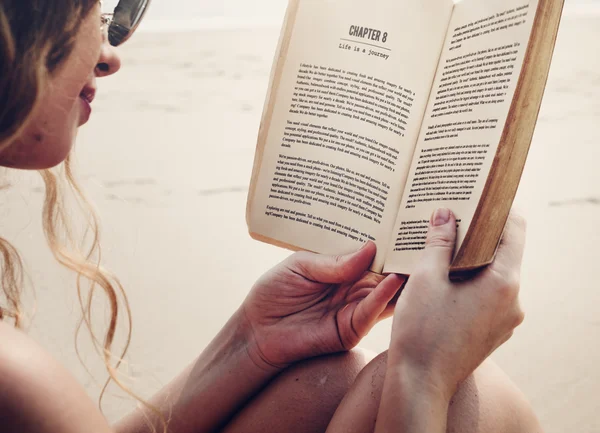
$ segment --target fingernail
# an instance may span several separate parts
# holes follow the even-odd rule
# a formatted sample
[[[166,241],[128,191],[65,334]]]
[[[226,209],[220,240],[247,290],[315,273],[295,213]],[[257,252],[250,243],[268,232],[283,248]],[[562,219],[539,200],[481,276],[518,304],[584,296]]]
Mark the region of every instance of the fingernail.
[[[438,208],[434,213],[432,218],[432,222],[433,226],[441,226],[445,224],[449,221],[450,217],[450,210],[446,208]]]

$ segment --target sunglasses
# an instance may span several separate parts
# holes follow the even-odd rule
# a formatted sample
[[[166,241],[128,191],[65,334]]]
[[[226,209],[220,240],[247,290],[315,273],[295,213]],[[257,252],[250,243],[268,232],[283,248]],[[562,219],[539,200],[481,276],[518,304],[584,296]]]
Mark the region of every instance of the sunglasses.
[[[107,28],[108,36],[108,40],[111,45],[116,47],[127,41],[135,31],[139,25],[147,10],[151,0],[120,0],[112,13],[102,13],[101,17],[102,21],[101,26],[103,30]]]

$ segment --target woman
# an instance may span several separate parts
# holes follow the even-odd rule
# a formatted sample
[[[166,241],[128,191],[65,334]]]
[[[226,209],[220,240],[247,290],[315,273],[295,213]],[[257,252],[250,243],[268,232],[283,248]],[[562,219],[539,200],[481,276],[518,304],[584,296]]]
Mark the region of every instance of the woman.
[[[525,231],[520,221],[511,218],[494,264],[466,283],[454,284],[448,280],[447,271],[454,246],[455,220],[451,212],[442,208],[433,215],[422,261],[394,306],[394,300],[405,280],[393,274],[385,278],[366,272],[376,251],[371,242],[355,253],[338,258],[298,252],[263,276],[253,287],[247,299],[203,353],[148,404],[112,428],[70,374],[24,334],[5,322],[0,324],[0,432],[72,433],[87,432],[135,433],[163,430],[165,420],[172,433],[212,432],[390,432],[539,432],[539,424],[522,396],[498,369],[484,359],[507,339],[523,318],[517,299],[519,273]],[[0,165],[13,168],[45,170],[60,163],[67,160],[78,128],[89,119],[97,78],[117,73],[121,63],[114,48],[130,36],[146,3],[142,0],[122,0],[108,39],[108,22],[97,0],[0,0]],[[110,353],[117,315],[119,284],[91,260],[96,246],[86,255],[67,249],[69,237],[61,238],[59,226],[65,224],[66,214],[60,207],[60,191],[53,173],[43,171],[47,192],[43,225],[56,258],[102,288],[111,301],[112,319],[103,346],[109,373],[117,380]],[[0,314],[19,323],[20,263],[17,253],[8,243],[2,240],[4,304]],[[366,355],[353,349],[375,323],[395,311],[390,351],[370,361]]]

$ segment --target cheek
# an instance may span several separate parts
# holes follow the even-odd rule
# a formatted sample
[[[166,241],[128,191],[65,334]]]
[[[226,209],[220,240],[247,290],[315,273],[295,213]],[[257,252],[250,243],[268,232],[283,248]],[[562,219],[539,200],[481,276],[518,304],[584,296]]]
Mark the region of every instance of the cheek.
[[[86,83],[93,77],[96,64],[100,54],[101,44],[101,36],[99,28],[96,24],[100,19],[96,18],[82,28],[81,35],[73,52],[51,81],[45,93],[41,98],[27,127],[16,141],[0,152],[0,165],[26,169],[43,169],[52,167],[62,162],[67,156],[71,150],[85,110],[79,95]]]
[[[68,97],[64,94],[59,98],[52,98],[52,101],[42,100],[28,126],[17,140],[0,155],[0,164],[9,167],[28,169],[43,169],[52,167],[62,162],[67,156],[71,150],[76,136],[80,113],[79,108],[80,101],[78,97]]]

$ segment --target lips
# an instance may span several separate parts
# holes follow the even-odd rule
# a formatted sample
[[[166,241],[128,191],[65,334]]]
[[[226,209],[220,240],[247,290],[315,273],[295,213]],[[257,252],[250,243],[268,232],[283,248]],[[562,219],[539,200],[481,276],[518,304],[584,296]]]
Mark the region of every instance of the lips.
[[[90,104],[92,103],[95,97],[96,90],[94,88],[90,87],[84,87],[79,96],[81,98]]]
[[[86,124],[92,114],[92,101],[94,100],[94,96],[96,96],[96,89],[89,87],[84,87],[84,88],[79,95],[79,99],[81,103],[81,108],[79,120],[79,126]]]
[[[81,92],[79,96],[81,103],[82,111],[80,112],[81,114],[79,121],[79,126],[85,124],[89,119],[91,115],[92,111],[91,104],[94,99],[96,91],[94,87],[86,86]]]

